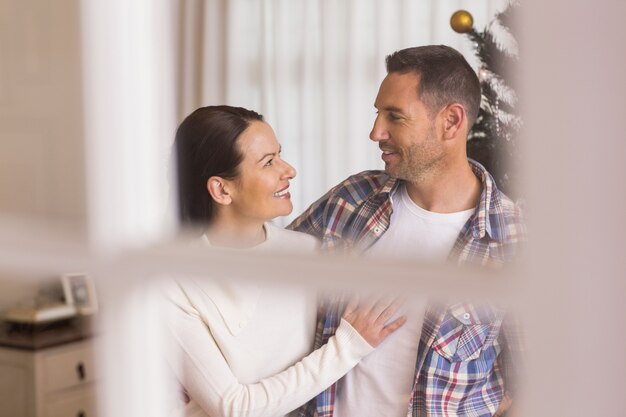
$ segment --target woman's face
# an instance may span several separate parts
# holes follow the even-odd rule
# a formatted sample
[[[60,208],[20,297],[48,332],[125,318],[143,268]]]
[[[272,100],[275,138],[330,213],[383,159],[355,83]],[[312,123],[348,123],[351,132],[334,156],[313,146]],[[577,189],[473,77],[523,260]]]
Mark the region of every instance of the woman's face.
[[[237,178],[231,181],[230,193],[232,200],[231,206],[242,220],[265,221],[281,216],[288,215],[293,209],[289,191],[289,180],[296,176],[296,170],[280,157],[281,148],[271,127],[266,123],[259,121],[253,121],[249,126],[237,139],[237,145],[244,156],[239,168],[239,174]]]

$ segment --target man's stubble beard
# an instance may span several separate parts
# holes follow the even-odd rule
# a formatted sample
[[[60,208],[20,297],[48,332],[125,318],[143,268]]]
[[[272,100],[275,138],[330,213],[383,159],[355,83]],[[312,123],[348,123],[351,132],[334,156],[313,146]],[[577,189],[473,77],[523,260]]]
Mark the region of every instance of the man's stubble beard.
[[[386,163],[385,172],[392,177],[403,180],[416,183],[422,182],[429,178],[431,178],[442,170],[445,165],[445,152],[440,146],[434,135],[434,131],[430,130],[427,139],[421,143],[415,143],[402,154],[399,163],[394,169],[390,169]]]

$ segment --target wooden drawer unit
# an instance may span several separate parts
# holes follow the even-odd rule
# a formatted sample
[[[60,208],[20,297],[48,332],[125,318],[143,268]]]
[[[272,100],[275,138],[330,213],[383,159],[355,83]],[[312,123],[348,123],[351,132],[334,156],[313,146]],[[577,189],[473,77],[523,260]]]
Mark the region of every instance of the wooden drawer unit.
[[[0,416],[15,417],[97,417],[95,382],[97,378],[95,374],[92,338],[43,349],[28,350],[0,347]]]
[[[95,407],[96,401],[96,396],[95,391],[92,386],[72,392],[57,395],[50,399],[45,405],[45,410],[43,415],[46,417],[87,417],[96,416],[96,411]]]
[[[50,392],[81,385],[91,382],[94,378],[93,355],[91,345],[85,343],[85,345],[72,347],[68,350],[64,349],[60,351],[45,353],[42,358],[43,384],[43,388],[45,392]]]

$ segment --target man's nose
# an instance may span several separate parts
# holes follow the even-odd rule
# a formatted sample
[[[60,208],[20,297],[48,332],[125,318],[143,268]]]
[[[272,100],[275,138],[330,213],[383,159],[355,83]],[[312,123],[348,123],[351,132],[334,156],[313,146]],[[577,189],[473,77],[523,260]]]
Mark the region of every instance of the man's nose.
[[[370,133],[369,138],[373,141],[377,142],[378,141],[384,140],[389,138],[389,135],[387,131],[384,123],[381,119],[381,115],[378,115],[375,120],[374,124]]]

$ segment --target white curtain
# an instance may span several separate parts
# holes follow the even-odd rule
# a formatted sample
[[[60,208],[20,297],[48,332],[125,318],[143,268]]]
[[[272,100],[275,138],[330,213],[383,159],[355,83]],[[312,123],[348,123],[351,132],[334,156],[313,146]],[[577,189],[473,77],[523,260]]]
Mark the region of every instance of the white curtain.
[[[474,50],[466,37],[454,32],[449,25],[450,16],[458,9],[466,9],[473,15],[476,28],[481,29],[507,4],[505,0],[207,0],[187,0],[180,3],[179,76],[179,120],[199,106],[225,104],[247,107],[260,112],[273,127],[283,147],[283,157],[297,168],[298,174],[292,184],[293,214],[280,222],[284,224],[320,196],[331,186],[353,173],[382,167],[378,148],[367,139],[375,116],[373,104],[380,83],[385,76],[384,59],[389,53],[407,47],[428,44],[446,44],[458,49],[475,65]]]
[[[90,243],[99,250],[114,251],[129,247],[139,247],[161,239],[176,228],[175,215],[167,209],[168,199],[167,163],[176,123],[176,49],[174,43],[176,28],[174,21],[178,11],[174,4],[168,0],[109,0],[105,2],[81,0],[81,21],[82,71],[85,138],[85,168],[87,176],[88,223]]]

